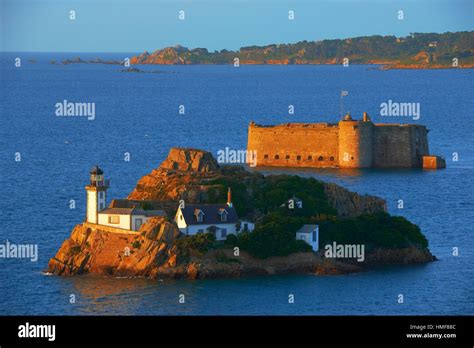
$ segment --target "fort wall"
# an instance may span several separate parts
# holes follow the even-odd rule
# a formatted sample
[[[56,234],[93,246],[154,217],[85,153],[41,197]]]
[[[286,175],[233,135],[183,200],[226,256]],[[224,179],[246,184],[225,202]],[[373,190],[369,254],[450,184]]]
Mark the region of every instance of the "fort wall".
[[[381,168],[396,167],[408,168],[413,167],[422,167],[422,156],[429,154],[428,148],[427,131],[426,126],[414,125],[382,124],[376,124],[374,128],[373,141],[373,166]]]
[[[320,167],[360,168],[375,167],[382,168],[397,167],[406,168],[423,166],[423,156],[429,155],[427,135],[428,131],[425,126],[417,125],[383,124],[373,124],[365,113],[363,120],[353,120],[349,115],[337,124],[322,123],[312,124],[292,123],[273,126],[261,126],[252,122],[249,127],[248,136],[248,151],[256,150],[257,166],[302,167]]]
[[[336,124],[318,123],[320,124],[286,124],[268,127],[264,126],[259,126],[251,123],[249,127],[248,142],[248,150],[257,150],[257,166],[305,167],[337,167],[339,163],[338,152],[339,142],[338,137],[339,129]]]

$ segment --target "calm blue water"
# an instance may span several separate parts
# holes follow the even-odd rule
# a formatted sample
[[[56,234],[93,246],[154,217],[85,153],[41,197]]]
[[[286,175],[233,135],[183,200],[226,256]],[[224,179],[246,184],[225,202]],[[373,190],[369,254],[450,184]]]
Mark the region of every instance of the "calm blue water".
[[[23,68],[14,68],[13,59],[19,54],[1,53],[0,197],[0,242],[39,244],[39,261],[0,259],[0,314],[262,314],[317,315],[337,314],[474,314],[473,176],[474,172],[473,123],[473,71],[373,71],[364,66],[242,66],[237,69],[230,66],[144,66],[142,70],[163,70],[162,74],[121,73],[116,65],[51,65],[48,61],[76,57],[70,54],[22,54]],[[172,146],[191,146],[216,152],[228,146],[235,149],[245,148],[248,121],[264,123],[337,121],[339,117],[339,94],[341,89],[350,91],[344,107],[357,117],[367,110],[375,122],[415,122],[409,118],[377,118],[380,102],[421,102],[421,123],[428,126],[431,153],[446,156],[448,169],[430,172],[419,170],[380,170],[348,171],[314,170],[286,171],[335,182],[357,192],[378,195],[387,199],[390,213],[402,215],[419,225],[430,241],[430,249],[441,261],[412,267],[392,267],[364,273],[340,276],[280,276],[230,280],[185,281],[45,276],[42,272],[75,225],[83,220],[85,212],[85,185],[90,167],[99,162],[112,182],[109,197],[126,197],[139,178],[158,166]],[[55,104],[65,99],[75,102],[96,102],[96,119],[55,117]],[[121,58],[131,55],[81,54],[82,58]],[[186,294],[186,304],[178,304],[178,296]],[[404,294],[405,303],[397,304],[397,294]],[[397,199],[404,199],[404,209],[397,209]],[[290,104],[295,106],[295,115],[286,114]],[[295,304],[288,304],[289,293],[295,294]],[[181,103],[186,109],[186,115],[177,114]],[[459,162],[452,162],[452,152],[459,153]],[[452,256],[452,247],[459,247],[459,257]],[[69,209],[70,199],[76,200],[76,210]],[[131,162],[123,161],[125,151],[131,154]],[[69,304],[70,294],[76,295],[76,304]],[[15,152],[21,152],[21,162],[15,162]],[[38,63],[27,62],[34,57]]]

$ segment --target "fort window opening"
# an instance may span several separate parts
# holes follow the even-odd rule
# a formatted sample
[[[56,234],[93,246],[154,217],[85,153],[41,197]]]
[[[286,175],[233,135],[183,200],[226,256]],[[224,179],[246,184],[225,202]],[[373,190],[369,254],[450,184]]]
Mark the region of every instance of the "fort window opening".
[[[278,160],[279,159],[279,155],[275,155],[275,157],[274,158]]]
[[[323,156],[319,156],[318,161],[323,161],[324,157],[323,159]]]
[[[312,160],[312,156],[310,154],[307,159],[310,160]]]
[[[286,159],[290,159],[290,155],[286,155]]]
[[[265,154],[264,157],[264,159],[268,159],[269,155],[268,157],[268,154]]]
[[[334,161],[334,157],[332,155],[330,158],[330,161]]]
[[[301,156],[299,154],[297,157],[298,162],[300,159],[301,161]]]

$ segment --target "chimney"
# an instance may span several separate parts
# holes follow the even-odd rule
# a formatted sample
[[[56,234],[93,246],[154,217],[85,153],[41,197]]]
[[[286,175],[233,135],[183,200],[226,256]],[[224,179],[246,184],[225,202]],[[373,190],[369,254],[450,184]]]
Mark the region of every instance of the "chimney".
[[[232,201],[232,196],[231,189],[229,186],[227,196],[227,204],[230,208],[231,207],[233,206]]]
[[[369,122],[370,120],[370,118],[367,112],[364,112],[363,115],[363,122]]]

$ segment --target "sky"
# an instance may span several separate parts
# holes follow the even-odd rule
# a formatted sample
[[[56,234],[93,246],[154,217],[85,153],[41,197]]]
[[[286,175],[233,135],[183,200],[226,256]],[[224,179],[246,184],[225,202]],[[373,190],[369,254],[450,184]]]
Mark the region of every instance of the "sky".
[[[235,50],[244,46],[273,44],[374,35],[408,36],[410,32],[433,32],[437,33],[474,30],[474,0],[253,0],[49,0],[0,0],[0,51],[55,52],[135,52],[150,51],[179,44],[190,48],[203,47],[211,51],[224,49]],[[294,11],[294,20],[287,19],[289,10]],[[177,17],[182,9],[185,14],[185,21]],[[70,20],[70,11],[75,11],[75,20]],[[403,20],[398,19],[399,10],[403,11]]]

